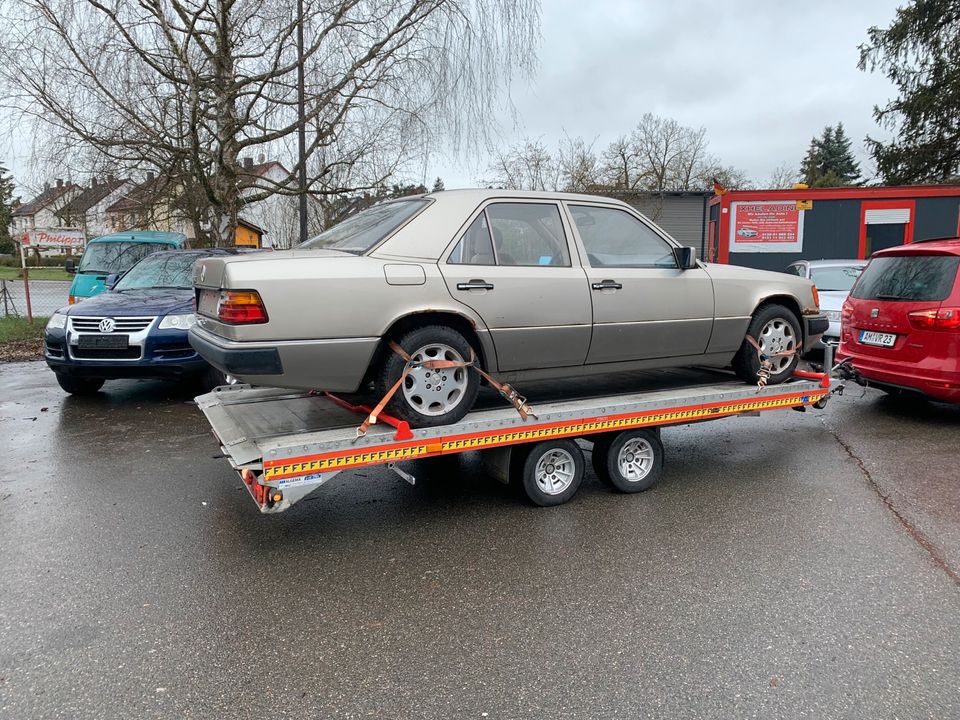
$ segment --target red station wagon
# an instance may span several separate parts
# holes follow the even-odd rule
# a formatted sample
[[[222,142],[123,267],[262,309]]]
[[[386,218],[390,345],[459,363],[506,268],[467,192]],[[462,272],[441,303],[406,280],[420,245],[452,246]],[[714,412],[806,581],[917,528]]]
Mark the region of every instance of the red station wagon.
[[[960,403],[960,238],[917,242],[880,251],[874,254],[843,305],[841,342],[837,357],[839,361],[850,357],[855,369],[874,386],[889,392],[908,391],[917,392],[943,402]]]

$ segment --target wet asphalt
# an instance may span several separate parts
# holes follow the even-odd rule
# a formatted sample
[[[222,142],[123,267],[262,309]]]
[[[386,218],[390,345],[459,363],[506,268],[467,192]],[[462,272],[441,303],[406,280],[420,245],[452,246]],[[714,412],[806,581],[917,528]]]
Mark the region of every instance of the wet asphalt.
[[[668,466],[660,486],[637,496],[615,495],[590,474],[573,502],[554,509],[537,509],[485,476],[472,456],[410,464],[419,481],[412,487],[381,469],[343,474],[286,513],[262,517],[220,452],[188,388],[147,381],[115,381],[96,398],[66,398],[43,363],[0,365],[0,709],[2,718],[960,718],[960,530],[959,407],[894,402],[877,392],[853,389],[822,412],[780,411],[664,430]]]

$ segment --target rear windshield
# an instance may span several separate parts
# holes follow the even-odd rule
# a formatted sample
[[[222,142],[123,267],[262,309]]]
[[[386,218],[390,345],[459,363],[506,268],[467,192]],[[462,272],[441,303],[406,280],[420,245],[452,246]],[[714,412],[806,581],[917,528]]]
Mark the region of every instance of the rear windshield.
[[[146,256],[157,251],[172,249],[170,245],[161,243],[127,242],[95,242],[88,245],[83,255],[78,269],[78,273],[104,274],[124,272]]]
[[[158,288],[173,289],[187,289],[192,288],[192,268],[199,256],[195,254],[184,254],[172,252],[161,252],[150,256],[144,259],[128,271],[114,288],[119,292],[128,290]]]
[[[851,294],[854,298],[867,300],[942,301],[949,296],[955,280],[960,258],[955,256],[912,256],[890,256],[874,258],[865,269]]]
[[[302,243],[299,247],[303,249],[312,249],[329,248],[357,254],[362,254],[372,248],[410,218],[420,211],[429,201],[422,199],[413,199],[386,203],[375,206],[347,219],[326,231]]]
[[[811,269],[811,279],[820,291],[840,291],[849,292],[864,268],[857,266],[828,266],[824,267]]]

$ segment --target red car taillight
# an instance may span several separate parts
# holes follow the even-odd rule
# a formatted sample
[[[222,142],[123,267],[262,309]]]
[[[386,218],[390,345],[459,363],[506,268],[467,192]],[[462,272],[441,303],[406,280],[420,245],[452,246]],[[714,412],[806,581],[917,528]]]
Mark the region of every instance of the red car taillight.
[[[222,322],[230,324],[251,324],[266,323],[268,319],[267,312],[257,291],[241,291],[225,290],[220,293],[217,311],[218,319]]]
[[[908,317],[911,324],[918,329],[935,330],[956,331],[960,330],[960,308],[941,308],[939,309],[934,309],[915,311],[908,313]]]

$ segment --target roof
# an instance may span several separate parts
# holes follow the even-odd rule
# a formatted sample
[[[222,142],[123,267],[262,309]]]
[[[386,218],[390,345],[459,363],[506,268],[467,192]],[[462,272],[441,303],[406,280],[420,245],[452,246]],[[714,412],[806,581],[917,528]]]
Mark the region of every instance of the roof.
[[[478,204],[492,198],[540,199],[596,202],[608,196],[595,194],[541,191],[509,190],[507,189],[479,188],[475,189],[461,189],[447,190],[398,198],[398,201],[422,197],[441,199],[455,198],[463,202],[469,202],[474,201]]]
[[[12,212],[12,216],[16,217],[31,216],[43,209],[62,197],[62,196],[79,188],[80,187],[72,183],[66,183],[61,185],[56,185],[47,188],[32,200],[19,206]]]
[[[949,238],[939,239],[923,240],[880,250],[874,253],[871,257],[888,256],[921,255],[955,255],[960,256],[960,238]]]
[[[791,264],[804,264],[811,268],[838,267],[860,267],[866,264],[866,260],[852,258],[850,259],[831,259],[809,260],[799,260]]]
[[[180,244],[186,242],[186,237],[183,233],[168,231],[142,230],[128,230],[109,234],[92,239],[87,243],[102,242],[121,242],[125,241],[144,242],[170,242]]]
[[[106,212],[125,212],[136,211],[146,207],[152,207],[165,192],[169,183],[168,177],[156,176],[133,187],[127,195],[109,206]]]
[[[93,207],[129,181],[128,179],[108,180],[87,188],[55,213],[59,216],[75,216],[85,214],[87,210]]]
[[[243,226],[261,235],[267,234],[267,231],[260,226],[252,222],[247,220],[242,217],[238,217],[237,221],[238,225]]]

